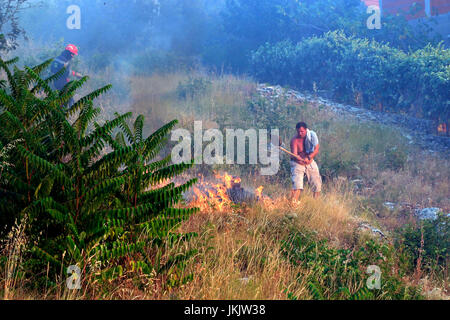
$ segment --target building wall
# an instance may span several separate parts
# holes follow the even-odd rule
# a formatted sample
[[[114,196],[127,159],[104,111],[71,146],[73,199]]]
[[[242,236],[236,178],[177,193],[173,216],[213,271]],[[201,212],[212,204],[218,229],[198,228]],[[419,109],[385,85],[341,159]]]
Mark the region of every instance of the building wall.
[[[420,10],[415,16],[407,15],[408,19],[416,19],[421,17],[430,16],[435,16],[445,14],[450,12],[450,0],[362,0],[367,6],[374,5],[379,7],[381,3],[382,10],[385,10],[386,14],[388,12],[392,14],[401,13],[399,12],[407,13],[413,4],[416,3],[421,6],[422,10]]]
[[[368,6],[375,5],[380,7],[383,15],[388,14],[392,14],[405,13],[406,19],[414,23],[416,19],[421,19],[429,17],[433,17],[438,22],[434,28],[435,31],[443,36],[447,43],[450,43],[450,0],[361,0]],[[415,3],[420,5],[422,9],[413,15],[409,14],[410,8]]]

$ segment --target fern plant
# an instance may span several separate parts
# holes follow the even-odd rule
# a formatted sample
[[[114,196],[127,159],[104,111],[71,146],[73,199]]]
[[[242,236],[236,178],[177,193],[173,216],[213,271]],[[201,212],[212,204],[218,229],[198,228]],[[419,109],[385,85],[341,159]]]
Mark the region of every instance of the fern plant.
[[[143,135],[144,117],[138,116],[132,132],[126,122],[132,113],[118,115],[101,125],[94,120],[100,113],[100,109],[94,107],[93,100],[110,89],[109,85],[94,91],[67,108],[68,102],[87,80],[87,77],[69,83],[60,91],[50,89],[50,85],[62,72],[43,80],[39,75],[50,65],[51,59],[33,68],[10,68],[17,60],[4,61],[0,59],[0,67],[7,76],[7,82],[0,90],[0,145],[6,145],[18,140],[9,159],[12,165],[2,172],[0,207],[2,224],[9,225],[27,215],[29,223],[27,231],[31,240],[30,272],[41,271],[49,262],[54,275],[70,265],[77,265],[84,271],[96,265],[96,274],[103,278],[114,278],[125,271],[150,273],[171,270],[177,265],[183,265],[183,259],[169,259],[164,264],[160,263],[161,246],[190,238],[196,234],[180,234],[173,232],[177,226],[195,212],[196,208],[176,208],[176,204],[181,200],[182,195],[196,180],[191,180],[177,187],[173,184],[154,188],[162,181],[176,175],[189,168],[192,164],[169,165],[170,156],[158,161],[153,161],[163,147],[168,133],[176,124],[176,120],[165,125],[145,139]],[[112,135],[114,130],[123,130],[113,140]],[[102,151],[108,146],[113,149],[108,154]],[[187,259],[194,252],[188,252],[183,256]],[[70,117],[75,117],[74,122],[68,122]]]

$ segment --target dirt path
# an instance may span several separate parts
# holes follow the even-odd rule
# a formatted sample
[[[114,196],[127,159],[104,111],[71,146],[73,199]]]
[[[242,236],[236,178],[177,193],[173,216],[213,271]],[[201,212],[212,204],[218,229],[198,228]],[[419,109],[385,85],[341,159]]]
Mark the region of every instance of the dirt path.
[[[300,102],[307,101],[323,105],[329,108],[337,114],[347,118],[351,118],[363,122],[371,122],[396,127],[400,129],[401,134],[407,138],[410,144],[414,144],[429,152],[435,152],[450,155],[450,137],[433,135],[435,130],[434,123],[430,120],[421,119],[395,114],[368,110],[349,105],[340,104],[321,97],[316,98],[312,95],[303,93],[290,89],[286,90],[279,86],[272,86],[264,84],[258,84],[257,91],[260,95],[270,99],[274,99],[284,95],[288,100]]]

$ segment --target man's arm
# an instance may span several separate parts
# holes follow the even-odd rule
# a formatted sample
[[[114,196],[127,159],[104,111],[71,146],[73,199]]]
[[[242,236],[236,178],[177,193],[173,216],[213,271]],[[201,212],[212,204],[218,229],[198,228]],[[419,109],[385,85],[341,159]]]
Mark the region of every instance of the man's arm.
[[[72,76],[79,78],[82,78],[82,74],[74,71],[72,69]]]
[[[309,153],[308,157],[311,162],[318,153],[319,153],[319,149],[320,145],[318,144],[317,144],[314,149],[314,150],[310,155]]]

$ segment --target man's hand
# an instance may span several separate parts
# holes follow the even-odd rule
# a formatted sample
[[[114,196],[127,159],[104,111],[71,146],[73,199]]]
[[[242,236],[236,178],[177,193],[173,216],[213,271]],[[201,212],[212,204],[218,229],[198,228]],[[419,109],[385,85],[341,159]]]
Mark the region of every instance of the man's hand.
[[[74,77],[81,78],[83,77],[82,74],[74,71],[72,71],[72,74]]]
[[[305,164],[308,165],[312,163],[313,159],[312,159],[308,157],[307,156],[304,160]]]
[[[308,165],[312,163],[313,159],[308,158],[310,157],[305,157],[297,156],[297,160],[303,165]]]
[[[297,155],[295,158],[296,158],[296,159],[299,163],[299,164],[303,165],[307,165],[308,163],[307,164],[308,159]]]

